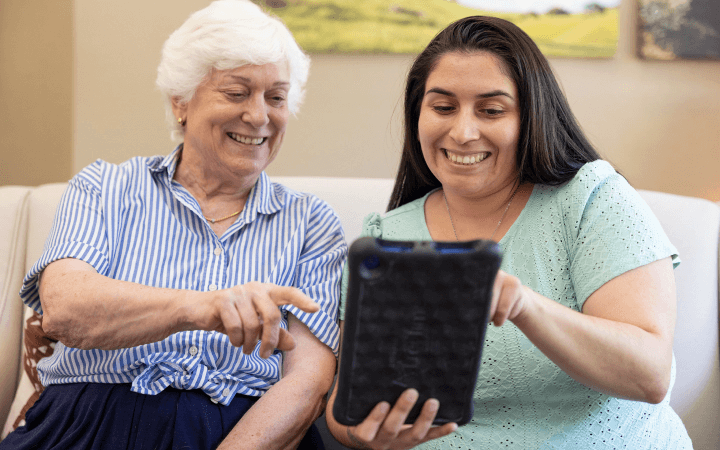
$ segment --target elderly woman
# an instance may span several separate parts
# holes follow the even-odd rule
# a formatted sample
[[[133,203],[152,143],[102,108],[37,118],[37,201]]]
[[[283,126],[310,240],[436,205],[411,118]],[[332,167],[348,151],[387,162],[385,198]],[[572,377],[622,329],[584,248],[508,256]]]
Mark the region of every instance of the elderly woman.
[[[623,178],[595,152],[577,124],[547,62],[531,39],[511,22],[491,17],[471,17],[455,22],[439,34],[417,58],[409,72],[405,96],[405,140],[398,176],[386,216],[372,215],[365,220],[364,234],[388,239],[444,241],[490,239],[497,241],[505,254],[494,287],[490,316],[494,326],[487,331],[482,363],[474,394],[474,418],[462,428],[453,423],[430,427],[440,405],[434,398],[426,401],[414,425],[403,425],[419,394],[412,388],[403,393],[393,407],[382,401],[359,426],[345,427],[332,418],[333,393],[327,408],[328,426],[338,439],[355,448],[402,449],[424,443],[421,448],[522,449],[688,449],[693,448],[682,422],[668,404],[674,376],[672,348],[676,306],[673,270],[678,255],[647,206]]]
[[[42,360],[37,369],[45,389],[38,402],[27,412],[26,423],[3,441],[0,448],[157,449],[323,448],[317,432],[305,433],[320,413],[334,376],[339,335],[337,316],[339,284],[346,247],[338,219],[325,202],[272,183],[263,171],[279,152],[290,114],[298,110],[310,64],[285,27],[248,1],[222,0],[192,15],[165,43],[156,81],[166,98],[173,134],[183,141],[169,156],[137,157],[117,166],[98,160],[73,177],[62,199],[44,253],[25,279],[21,295],[26,304],[42,314],[44,331],[59,341],[52,356]]]

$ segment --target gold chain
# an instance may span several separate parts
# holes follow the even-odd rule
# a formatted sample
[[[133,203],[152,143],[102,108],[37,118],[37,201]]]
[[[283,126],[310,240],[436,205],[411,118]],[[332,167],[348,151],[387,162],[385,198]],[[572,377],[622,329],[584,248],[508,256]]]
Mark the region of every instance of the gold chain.
[[[499,228],[511,204],[513,199],[517,192],[519,188],[519,183],[510,198],[510,199],[502,215],[491,236],[489,240],[493,240],[495,234]],[[453,220],[445,194],[443,189],[443,197],[451,224],[456,241],[459,241],[458,235],[457,235]]]
[[[217,219],[213,219],[206,216],[203,216],[206,220],[213,224],[217,222],[222,221],[235,216],[239,214],[242,210],[240,210],[228,215]]]

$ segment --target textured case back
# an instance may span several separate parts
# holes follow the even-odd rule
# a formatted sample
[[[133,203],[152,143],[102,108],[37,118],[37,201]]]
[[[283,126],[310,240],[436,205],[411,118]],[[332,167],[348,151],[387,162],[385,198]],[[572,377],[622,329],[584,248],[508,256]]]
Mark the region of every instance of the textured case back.
[[[440,407],[434,423],[467,423],[472,417],[472,398],[480,363],[491,298],[492,286],[501,261],[499,246],[490,240],[452,243],[386,241],[368,237],[359,239],[351,246],[349,257],[349,278],[341,364],[338,379],[338,391],[333,411],[336,420],[343,425],[355,425],[361,422],[379,401],[387,401],[392,405],[404,390],[411,387],[419,390],[421,396],[405,422],[412,423],[416,419],[424,402],[430,398],[439,399]]]

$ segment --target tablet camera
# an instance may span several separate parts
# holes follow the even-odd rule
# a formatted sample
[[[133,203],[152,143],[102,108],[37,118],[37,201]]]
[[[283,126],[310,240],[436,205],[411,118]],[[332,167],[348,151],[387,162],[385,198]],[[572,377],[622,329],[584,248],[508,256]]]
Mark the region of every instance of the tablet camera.
[[[380,258],[376,255],[371,255],[364,258],[359,268],[359,273],[361,277],[368,280],[372,280],[377,278],[381,276],[382,272],[382,267]]]
[[[380,262],[379,258],[375,255],[371,255],[366,258],[363,262],[364,266],[369,270],[373,270],[379,266]]]

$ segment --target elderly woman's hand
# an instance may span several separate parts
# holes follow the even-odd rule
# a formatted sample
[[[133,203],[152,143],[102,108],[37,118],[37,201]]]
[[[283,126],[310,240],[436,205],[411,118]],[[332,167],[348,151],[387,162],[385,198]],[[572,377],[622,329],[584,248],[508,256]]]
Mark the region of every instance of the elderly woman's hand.
[[[310,314],[319,310],[319,305],[296,288],[280,286],[267,283],[251,282],[246,284],[210,293],[212,299],[206,304],[210,308],[199,311],[200,315],[196,320],[202,329],[218,331],[227,334],[232,344],[238,347],[242,346],[244,354],[251,354],[260,338],[259,355],[264,358],[269,357],[275,348],[285,351],[295,348],[295,341],[288,332],[280,327],[281,313],[278,306],[291,304]]]

